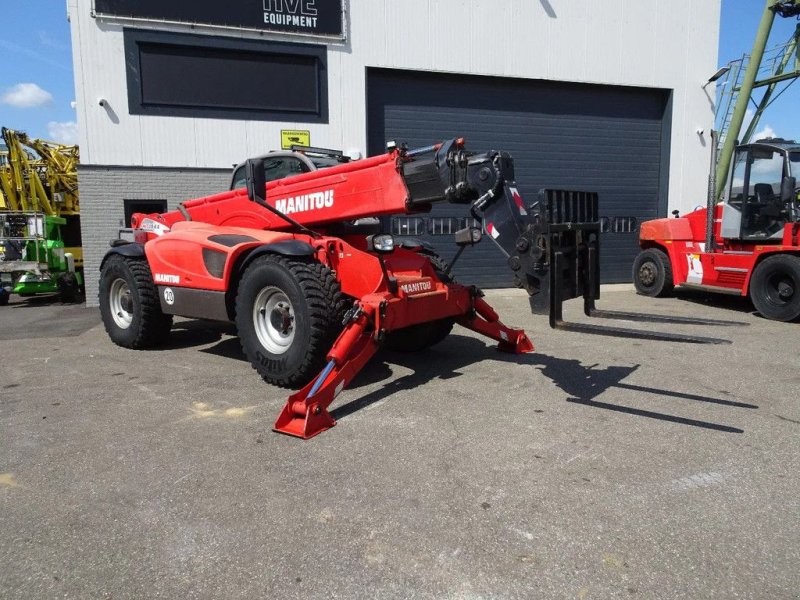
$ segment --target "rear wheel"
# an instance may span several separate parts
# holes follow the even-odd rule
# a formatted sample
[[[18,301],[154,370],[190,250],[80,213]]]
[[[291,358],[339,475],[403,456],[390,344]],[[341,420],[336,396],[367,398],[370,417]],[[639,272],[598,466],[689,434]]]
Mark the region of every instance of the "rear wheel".
[[[385,345],[388,349],[399,352],[416,352],[432,346],[441,342],[450,334],[455,322],[454,318],[446,318],[435,321],[419,324],[389,332],[385,339]],[[444,260],[433,252],[422,252],[431,263],[438,278],[445,283],[453,283],[453,278],[447,273],[448,265]]]
[[[0,288],[0,306],[5,306],[9,303],[10,297],[10,293],[6,290],[4,288]]]
[[[243,350],[253,367],[268,383],[289,387],[305,385],[322,367],[333,342],[342,329],[342,318],[346,305],[337,281],[330,270],[315,261],[272,255],[267,255],[256,259],[246,268],[240,283],[236,299],[236,325]]]
[[[800,257],[785,254],[768,257],[755,268],[750,285],[750,295],[756,309],[766,318],[779,321],[791,321],[800,317]]]
[[[633,271],[633,279],[636,290],[640,294],[652,297],[661,297],[669,295],[674,288],[672,270],[668,255],[662,250],[655,248],[650,248],[639,253],[634,262]]]
[[[172,323],[172,316],[164,314],[161,309],[157,288],[154,283],[149,266],[145,260],[118,256],[110,256],[104,264],[101,272],[99,297],[101,314],[105,329],[114,343],[127,348],[142,349],[158,345],[167,339]]]

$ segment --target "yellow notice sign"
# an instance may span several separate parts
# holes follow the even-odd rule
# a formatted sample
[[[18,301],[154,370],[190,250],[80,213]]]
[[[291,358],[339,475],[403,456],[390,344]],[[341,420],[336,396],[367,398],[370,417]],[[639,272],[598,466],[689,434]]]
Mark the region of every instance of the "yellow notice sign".
[[[306,130],[281,130],[281,149],[290,149],[292,145],[310,146],[310,131]]]

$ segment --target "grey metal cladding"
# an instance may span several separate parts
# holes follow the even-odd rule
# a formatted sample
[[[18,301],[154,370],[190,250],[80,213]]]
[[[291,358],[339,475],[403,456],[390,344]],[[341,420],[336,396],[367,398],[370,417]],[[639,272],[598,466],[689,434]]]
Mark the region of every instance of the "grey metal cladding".
[[[509,151],[514,158],[517,184],[524,199],[532,201],[541,187],[595,191],[599,193],[601,216],[611,220],[601,243],[601,274],[603,282],[630,281],[632,264],[638,249],[638,228],[615,227],[618,218],[624,226],[665,215],[669,169],[669,144],[671,121],[671,94],[670,90],[370,68],[367,69],[368,149],[371,155],[383,152],[387,139],[417,147],[453,137],[466,137],[468,150],[483,151],[491,149]],[[456,251],[452,235],[455,229],[468,225],[464,207],[437,203],[429,214],[390,219],[395,233],[403,231],[431,242],[442,257],[449,261]],[[514,283],[503,256],[487,242],[467,249],[453,271],[456,279],[486,287],[508,287]]]

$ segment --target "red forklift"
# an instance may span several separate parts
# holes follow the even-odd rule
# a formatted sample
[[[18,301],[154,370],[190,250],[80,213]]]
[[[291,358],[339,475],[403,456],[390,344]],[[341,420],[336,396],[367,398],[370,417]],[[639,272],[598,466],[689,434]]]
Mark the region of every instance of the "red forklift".
[[[640,244],[643,249],[634,262],[634,282],[638,293],[650,296],[668,295],[676,285],[709,291],[750,297],[756,309],[766,318],[789,322],[800,317],[800,197],[795,174],[800,170],[800,144],[782,139],[766,139],[739,147],[736,151],[728,197],[725,202],[687,214],[683,217],[659,219],[642,223],[640,231]]]
[[[748,297],[762,316],[779,321],[792,321],[800,318],[800,191],[796,182],[800,167],[800,143],[784,139],[770,138],[749,142],[763,112],[781,92],[775,93],[778,84],[791,84],[800,74],[797,50],[800,26],[786,45],[772,50],[770,58],[765,57],[766,45],[776,16],[787,18],[800,16],[800,0],[767,0],[749,60],[735,61],[712,77],[709,83],[727,73],[724,98],[717,104],[721,111],[721,136],[712,131],[712,155],[707,206],[681,217],[659,219],[642,223],[640,230],[640,252],[633,265],[633,280],[638,293],[649,296],[666,296],[677,286]],[[765,90],[743,139],[747,142],[737,146],[737,138],[743,127],[746,111],[756,89]]]

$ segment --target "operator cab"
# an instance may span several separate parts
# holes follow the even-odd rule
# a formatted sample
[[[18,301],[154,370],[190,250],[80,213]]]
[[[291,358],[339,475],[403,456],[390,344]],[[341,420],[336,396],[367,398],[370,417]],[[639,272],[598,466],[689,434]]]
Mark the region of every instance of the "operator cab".
[[[784,224],[800,220],[800,211],[796,175],[800,170],[800,146],[797,142],[774,138],[769,138],[738,147],[735,156],[728,197],[723,210],[721,233],[723,238],[753,241],[778,242],[782,239]]]
[[[339,151],[327,149],[293,145],[289,151],[274,151],[255,158],[259,160],[264,159],[264,166],[266,182],[268,182],[349,162],[350,158]],[[233,172],[230,189],[236,189],[245,187],[246,183],[245,161],[236,166]]]

